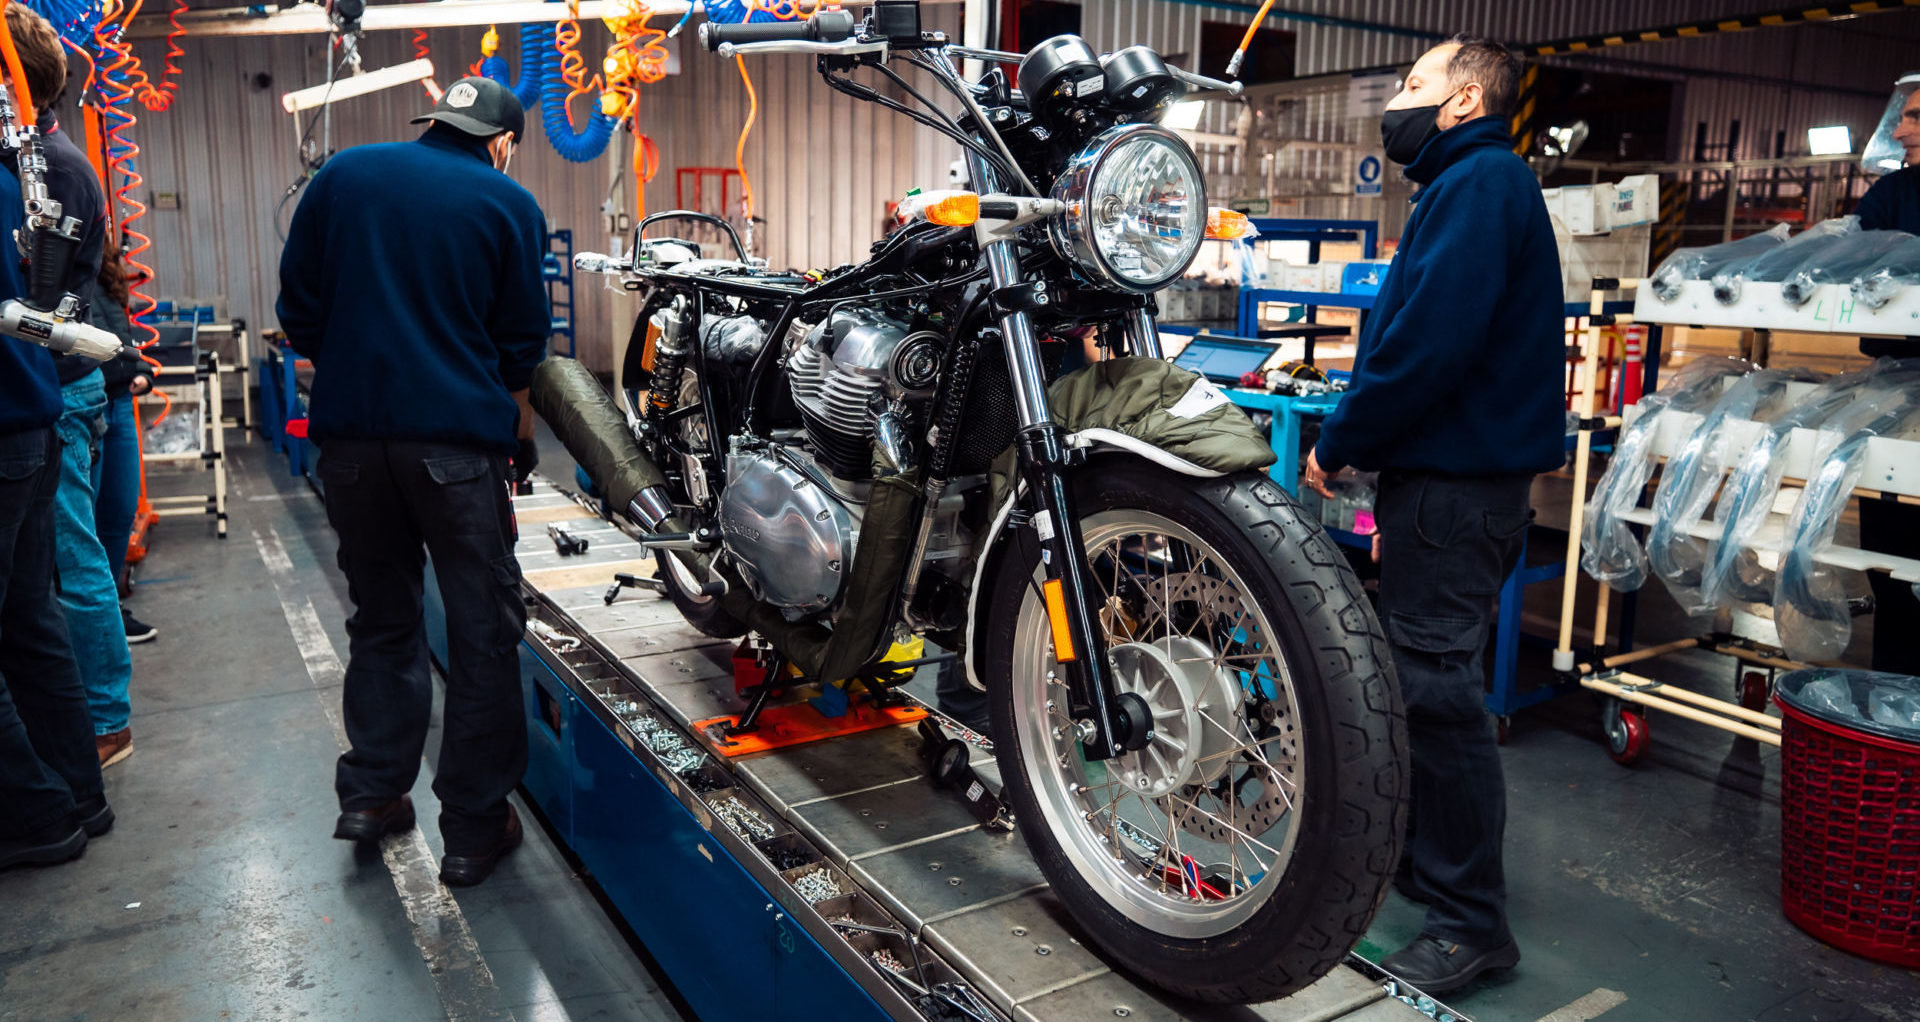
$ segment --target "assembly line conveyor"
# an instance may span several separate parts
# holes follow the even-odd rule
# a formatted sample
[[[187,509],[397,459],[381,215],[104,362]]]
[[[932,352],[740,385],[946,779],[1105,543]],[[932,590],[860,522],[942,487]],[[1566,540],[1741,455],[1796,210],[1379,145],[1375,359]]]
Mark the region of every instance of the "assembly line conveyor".
[[[634,540],[545,482],[513,501],[530,623],[520,654],[529,713],[530,757],[523,790],[702,1019],[1010,1019],[1051,1022],[1178,1019],[1386,1022],[1448,1016],[1427,1000],[1419,1011],[1358,957],[1291,999],[1245,1008],[1180,1005],[1109,967],[1080,940],[1018,835],[984,830],[958,795],[930,787],[915,727],[902,725],[731,760],[711,754],[689,722],[737,711],[731,658],[734,644],[696,633],[665,598],[632,587],[605,601],[615,572],[650,577],[654,566]],[[552,522],[589,541],[586,552],[562,558],[546,534]],[[445,663],[443,615],[428,584],[430,632],[437,657]],[[976,765],[991,764],[991,752],[976,748]]]

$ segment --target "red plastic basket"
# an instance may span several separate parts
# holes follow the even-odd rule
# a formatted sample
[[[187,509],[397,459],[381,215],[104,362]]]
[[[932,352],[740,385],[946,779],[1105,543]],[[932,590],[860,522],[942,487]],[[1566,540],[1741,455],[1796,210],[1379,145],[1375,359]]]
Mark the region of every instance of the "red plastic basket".
[[[1920,967],[1920,745],[1866,733],[1814,717],[1782,701],[1782,898],[1785,915],[1803,930],[1836,947],[1874,960],[1908,968]]]

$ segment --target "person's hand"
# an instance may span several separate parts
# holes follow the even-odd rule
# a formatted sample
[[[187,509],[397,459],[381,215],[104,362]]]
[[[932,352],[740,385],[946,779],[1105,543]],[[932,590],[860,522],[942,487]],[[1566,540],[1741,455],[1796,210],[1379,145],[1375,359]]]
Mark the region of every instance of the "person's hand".
[[[524,482],[530,477],[538,463],[538,450],[534,439],[531,436],[519,439],[517,449],[512,459],[512,477],[514,482]]]
[[[1382,543],[1382,536],[1377,530],[1372,537],[1371,548],[1371,558],[1374,563],[1379,563],[1381,559]]]
[[[1320,466],[1317,460],[1317,449],[1309,453],[1303,472],[1303,483],[1327,499],[1334,499],[1335,495],[1329,486],[1329,476]]]
[[[133,377],[129,384],[129,393],[133,396],[144,396],[152,390],[153,377],[144,374]]]

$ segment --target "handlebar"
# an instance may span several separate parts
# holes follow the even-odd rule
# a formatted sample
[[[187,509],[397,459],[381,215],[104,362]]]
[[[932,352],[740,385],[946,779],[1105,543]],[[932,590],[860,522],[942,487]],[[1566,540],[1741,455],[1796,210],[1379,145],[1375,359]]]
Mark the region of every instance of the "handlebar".
[[[842,10],[819,11],[804,21],[741,23],[728,24],[707,22],[700,26],[700,40],[710,50],[718,50],[722,44],[746,44],[776,42],[838,43],[852,37],[856,27],[853,13]]]

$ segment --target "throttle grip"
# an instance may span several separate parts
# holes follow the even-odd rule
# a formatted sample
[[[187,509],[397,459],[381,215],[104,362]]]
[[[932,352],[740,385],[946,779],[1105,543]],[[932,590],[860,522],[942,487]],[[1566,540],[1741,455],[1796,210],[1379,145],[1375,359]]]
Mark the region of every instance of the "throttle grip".
[[[738,44],[775,41],[841,42],[853,35],[856,20],[850,11],[838,10],[820,11],[804,21],[733,23],[705,22],[700,27],[700,38],[708,50],[715,50],[723,43]]]

